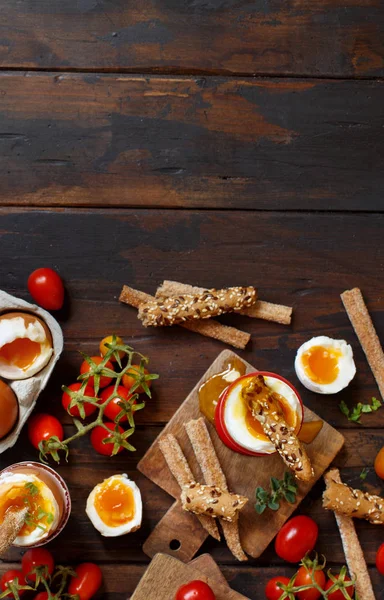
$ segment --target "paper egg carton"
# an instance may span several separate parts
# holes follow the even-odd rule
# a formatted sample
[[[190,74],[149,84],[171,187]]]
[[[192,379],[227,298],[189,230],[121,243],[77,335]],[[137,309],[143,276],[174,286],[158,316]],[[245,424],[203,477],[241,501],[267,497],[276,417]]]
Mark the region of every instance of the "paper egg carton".
[[[51,333],[53,345],[53,353],[49,362],[41,371],[27,379],[21,380],[13,380],[2,378],[3,381],[9,385],[16,395],[19,405],[19,415],[17,424],[9,434],[4,438],[0,440],[0,453],[13,446],[17,440],[20,432],[34,408],[38,397],[40,393],[45,387],[48,381],[56,363],[63,349],[63,336],[61,328],[57,321],[46,311],[38,306],[34,305],[0,290],[0,315],[9,312],[18,311],[34,314],[45,322]]]

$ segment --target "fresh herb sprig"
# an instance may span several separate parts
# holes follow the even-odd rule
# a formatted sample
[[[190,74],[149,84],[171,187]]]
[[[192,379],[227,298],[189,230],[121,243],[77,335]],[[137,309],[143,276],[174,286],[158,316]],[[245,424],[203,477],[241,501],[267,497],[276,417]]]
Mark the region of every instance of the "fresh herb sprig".
[[[79,600],[79,595],[75,595],[65,592],[70,577],[76,577],[76,572],[70,567],[57,565],[54,572],[51,576],[46,565],[34,567],[31,572],[34,576],[34,583],[30,585],[22,585],[17,577],[12,581],[6,583],[4,591],[0,595],[0,600],[11,597],[15,600],[19,600],[25,590],[36,592],[39,588],[43,587],[47,596],[47,600],[61,600],[65,598],[67,600]]]
[[[256,498],[255,509],[258,514],[261,514],[268,508],[275,511],[279,509],[281,500],[285,500],[291,504],[295,504],[298,486],[294,478],[290,472],[285,472],[284,477],[282,481],[272,476],[270,482],[271,490],[268,491],[261,487],[256,487]]]
[[[31,498],[38,496],[39,490],[35,483],[31,482],[27,482],[24,486],[28,493],[28,495],[24,496],[23,499],[24,504],[30,509],[27,513],[24,520],[26,525],[30,527],[38,528],[45,532],[47,529],[46,525],[52,525],[54,519],[54,515],[50,512],[48,512],[41,508],[40,507],[37,514],[35,518],[32,513],[32,503]],[[45,520],[46,526],[41,522]]]
[[[371,404],[366,404],[360,402],[350,410],[344,401],[340,401],[339,407],[342,413],[347,417],[349,421],[361,424],[360,418],[364,414],[371,413],[377,411],[382,405],[381,401],[373,396]]]
[[[84,403],[90,403],[97,407],[98,411],[95,419],[85,426],[80,419],[73,418],[77,430],[76,433],[61,442],[56,435],[46,440],[42,440],[39,445],[40,460],[46,463],[49,456],[59,463],[60,459],[60,452],[64,453],[67,461],[69,453],[69,444],[78,438],[88,433],[97,426],[101,426],[106,432],[107,437],[103,439],[103,443],[113,444],[112,455],[116,455],[121,447],[131,451],[135,451],[134,447],[128,442],[128,438],[134,433],[135,429],[134,413],[145,407],[145,402],[137,403],[139,396],[136,392],[140,387],[150,399],[151,393],[148,383],[158,378],[157,374],[148,373],[146,369],[149,359],[143,355],[133,350],[133,348],[120,342],[116,335],[112,335],[112,343],[104,344],[109,349],[99,364],[95,363],[90,356],[82,353],[84,359],[89,365],[89,372],[79,375],[78,380],[82,382],[80,390],[74,391],[65,386],[61,388],[72,398],[67,410],[69,414],[72,408],[77,407],[81,418],[85,417]],[[109,403],[118,396],[121,410],[115,419],[115,427],[112,432],[103,421],[104,412]],[[103,375],[114,380],[114,391],[102,404],[97,396],[100,386],[100,379]],[[126,399],[118,395],[117,390],[123,378],[127,373],[135,381],[129,391],[130,396]],[[95,397],[85,396],[85,390],[92,377]],[[121,370],[118,372],[108,368],[107,363],[113,356]],[[130,428],[120,433],[119,428],[119,423],[126,415]],[[138,367],[133,366],[135,357],[139,363]],[[121,357],[126,358],[126,363],[123,368]]]
[[[366,479],[369,472],[369,468],[368,467],[364,467],[361,472],[359,476],[359,477],[363,482]]]

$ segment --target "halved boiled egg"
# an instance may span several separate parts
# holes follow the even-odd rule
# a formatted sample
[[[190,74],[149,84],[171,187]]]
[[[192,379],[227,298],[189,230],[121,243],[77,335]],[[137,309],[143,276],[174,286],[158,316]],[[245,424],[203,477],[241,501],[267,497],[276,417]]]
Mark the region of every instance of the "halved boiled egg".
[[[87,500],[86,513],[94,526],[104,537],[117,537],[135,531],[140,528],[142,517],[142,503],[140,490],[136,484],[128,478],[126,474],[120,475],[113,475],[94,487]]]
[[[48,364],[53,352],[52,336],[46,324],[40,319],[33,314],[20,312],[11,312],[0,315],[0,376],[8,379],[19,380],[28,378],[34,375],[40,371]]]
[[[297,376],[303,385],[308,389],[315,392],[323,394],[334,394],[346,388],[356,373],[356,368],[353,357],[353,352],[351,346],[344,340],[338,340],[330,338],[326,336],[319,336],[311,339],[305,343],[298,349],[295,361],[295,368]]]

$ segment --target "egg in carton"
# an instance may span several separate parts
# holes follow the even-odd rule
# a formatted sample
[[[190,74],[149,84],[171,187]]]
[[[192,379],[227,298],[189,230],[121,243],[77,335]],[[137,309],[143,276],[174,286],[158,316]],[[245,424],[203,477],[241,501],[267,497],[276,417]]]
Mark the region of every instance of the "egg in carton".
[[[20,432],[34,408],[39,394],[45,387],[56,363],[63,349],[63,335],[59,324],[48,312],[41,308],[0,290],[0,381],[1,389],[10,407],[6,414],[11,415],[15,395],[17,402],[18,410],[16,419],[8,432],[3,431],[0,435],[0,453],[11,447],[16,443]]]

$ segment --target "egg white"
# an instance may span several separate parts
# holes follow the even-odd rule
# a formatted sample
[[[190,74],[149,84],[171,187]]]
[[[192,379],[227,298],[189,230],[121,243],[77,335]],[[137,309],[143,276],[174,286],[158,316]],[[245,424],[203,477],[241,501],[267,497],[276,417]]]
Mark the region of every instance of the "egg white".
[[[45,532],[36,525],[35,529],[27,535],[18,535],[12,543],[19,546],[31,546],[41,541],[49,535],[51,531],[56,530],[59,519],[59,508],[56,500],[52,492],[48,486],[37,477],[33,475],[15,474],[5,474],[0,477],[0,497],[14,487],[21,487],[30,482],[38,486],[41,495],[50,508],[49,512],[53,514],[53,522],[49,524],[44,523]]]
[[[125,473],[120,475],[114,475],[106,479],[92,490],[87,500],[86,513],[94,526],[104,537],[116,537],[135,531],[140,528],[142,519],[142,503],[141,494],[139,489],[135,482],[131,481]],[[130,521],[119,526],[113,527],[107,525],[101,518],[97,512],[95,505],[96,494],[106,485],[112,485],[116,480],[120,481],[128,488],[132,490],[134,498],[134,502],[135,512],[133,517]]]
[[[40,344],[40,353],[29,367],[25,369],[21,369],[16,365],[7,363],[0,358],[0,376],[9,379],[19,380],[26,379],[34,375],[43,369],[48,363],[53,353],[53,349],[42,324],[37,319],[33,322],[26,324],[22,317],[18,316],[13,318],[0,318],[0,348],[7,344],[19,339],[28,339]]]
[[[295,360],[295,369],[297,376],[302,384],[311,391],[321,394],[335,394],[347,387],[355,375],[356,369],[353,357],[353,351],[350,345],[344,340],[338,340],[324,336],[317,336],[302,344],[297,352]],[[339,371],[337,377],[333,382],[326,384],[322,384],[312,381],[306,372],[302,360],[303,355],[314,346],[319,346],[336,350],[341,354],[338,360],[338,365]]]

